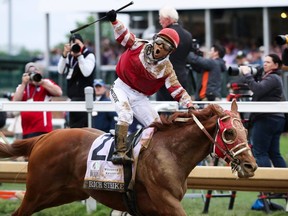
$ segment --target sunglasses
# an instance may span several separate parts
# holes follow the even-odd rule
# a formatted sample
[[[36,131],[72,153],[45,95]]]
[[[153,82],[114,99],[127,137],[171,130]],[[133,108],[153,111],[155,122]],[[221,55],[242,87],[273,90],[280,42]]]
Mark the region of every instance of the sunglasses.
[[[154,40],[154,44],[155,43],[158,45],[162,45],[164,49],[165,50],[169,52],[171,52],[174,48],[173,44],[172,46],[171,43],[164,39],[160,37],[158,37]]]

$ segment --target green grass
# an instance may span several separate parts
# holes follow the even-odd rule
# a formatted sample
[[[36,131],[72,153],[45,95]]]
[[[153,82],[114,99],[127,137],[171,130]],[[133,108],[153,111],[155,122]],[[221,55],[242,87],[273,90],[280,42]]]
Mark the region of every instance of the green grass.
[[[259,211],[251,210],[251,207],[257,198],[258,192],[244,192],[240,191],[242,192],[237,192],[233,210],[228,210],[229,198],[212,198],[210,202],[209,210],[208,214],[202,214],[204,206],[203,198],[187,198],[183,199],[182,204],[188,216],[197,216],[201,215],[208,216],[268,216],[264,211]],[[91,214],[87,214],[86,210],[86,206],[79,202],[73,202],[73,203],[64,205],[57,207],[46,209],[40,212],[34,214],[33,216],[89,216],[106,216],[110,215],[111,209],[106,207],[101,204],[97,204],[97,211]],[[9,215],[18,208],[20,204],[20,200],[0,200],[0,216],[7,216]],[[288,135],[284,133],[281,139],[281,146],[280,150],[287,164],[288,164]],[[25,184],[12,184],[4,183],[0,186],[0,190],[25,190]],[[283,211],[275,211],[268,215],[271,216],[287,216],[288,213]],[[188,193],[193,194],[201,194],[205,195],[207,191],[193,190],[188,190]],[[285,200],[281,199],[276,199],[272,201],[284,207],[285,207]]]
[[[286,133],[281,136],[280,145],[280,151],[285,160],[287,165],[288,165],[288,133]]]
[[[188,216],[197,216],[201,215],[210,216],[263,216],[267,215],[264,211],[259,211],[251,210],[252,205],[256,199],[258,194],[257,192],[237,192],[235,201],[234,206],[232,210],[228,210],[229,198],[212,198],[210,202],[209,210],[208,214],[202,214],[204,206],[204,202],[202,198],[187,198],[183,199],[182,203],[186,211]],[[57,207],[46,209],[40,212],[33,214],[33,216],[88,216],[86,210],[86,206],[79,202],[73,202],[73,203],[64,205]],[[20,205],[20,201],[16,200],[0,200],[0,216],[8,216]],[[106,216],[110,215],[111,209],[106,207],[101,204],[97,204],[97,211],[89,215],[92,216]],[[284,211],[275,211],[268,215],[276,216],[287,215]],[[284,200],[274,200],[272,201],[284,206],[285,203]],[[201,191],[195,191],[189,190],[188,193],[201,193]],[[204,194],[208,191],[202,191]]]
[[[228,210],[230,198],[212,198],[210,201],[209,210],[208,214],[202,214],[204,207],[204,202],[202,198],[186,199],[183,200],[182,203],[186,211],[187,215],[192,216],[204,215],[207,216],[262,216],[267,215],[264,211],[259,211],[251,210],[251,207],[257,198],[258,192],[237,192],[235,202],[232,210]],[[288,215],[284,211],[275,211],[268,215],[272,216]],[[278,200],[272,201],[282,206],[286,205],[285,204],[285,200],[276,199]],[[205,195],[207,191],[203,191],[204,195]],[[224,191],[223,191],[223,193],[229,193]]]
[[[33,214],[33,216],[89,216],[87,215],[94,216],[94,215],[101,216],[106,216],[110,215],[111,210],[103,205],[99,204],[97,206],[97,211],[92,214],[88,214],[86,211],[86,206],[80,202],[72,202],[74,203],[64,205],[57,207],[46,209],[40,212]],[[17,209],[20,204],[20,200],[0,200],[0,215],[3,216],[7,216],[9,215]]]

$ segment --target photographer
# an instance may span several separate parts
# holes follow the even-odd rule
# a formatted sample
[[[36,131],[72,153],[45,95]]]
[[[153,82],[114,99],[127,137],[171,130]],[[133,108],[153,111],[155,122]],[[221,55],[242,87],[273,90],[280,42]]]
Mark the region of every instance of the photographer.
[[[274,167],[286,167],[286,163],[280,153],[280,136],[283,131],[285,122],[284,113],[252,113],[250,117],[251,131],[251,142],[253,146],[252,150],[257,163],[259,167],[272,167],[272,163]],[[282,62],[277,54],[270,54],[264,57],[264,73],[261,78],[256,81],[252,68],[248,66],[240,66],[240,70],[249,88],[253,92],[252,101],[281,101],[283,94],[283,83],[280,75],[281,73]]]
[[[85,101],[85,95],[84,91],[85,87],[90,86],[93,88],[93,82],[95,75],[95,56],[84,44],[83,37],[79,34],[72,34],[69,40],[69,43],[64,45],[63,53],[58,63],[58,73],[66,75],[67,85],[67,94],[71,101]],[[86,112],[69,112],[69,122],[68,124],[70,128],[79,128],[88,126],[88,116]]]
[[[283,51],[282,54],[282,60],[284,65],[288,66],[288,46],[287,48],[288,42],[288,34],[284,35],[278,35],[275,39],[276,43],[281,46],[283,45],[287,45],[286,46]]]
[[[41,72],[35,63],[31,62],[26,64],[24,73],[22,77],[22,82],[16,89],[15,93],[13,97],[13,101],[49,101],[51,98],[51,96],[61,96],[62,92],[61,88],[57,85],[50,79],[43,78]],[[52,112],[21,112],[22,126],[23,134],[23,138],[28,138],[40,135],[52,131],[53,128],[52,123]]]
[[[210,101],[221,100],[221,96],[222,72],[226,71],[226,67],[223,58],[225,54],[225,48],[220,45],[216,44],[211,47],[209,54],[209,58],[204,58],[202,52],[198,49],[191,52],[187,58],[187,62],[191,64],[191,65],[198,73],[202,73],[201,84],[197,90],[196,100]]]
[[[284,65],[288,66],[288,47],[285,47],[282,53],[282,58]]]

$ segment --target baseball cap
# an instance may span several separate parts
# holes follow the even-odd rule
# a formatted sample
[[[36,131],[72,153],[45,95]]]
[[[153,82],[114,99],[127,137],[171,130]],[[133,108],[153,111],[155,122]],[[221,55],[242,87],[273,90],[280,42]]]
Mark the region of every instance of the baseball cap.
[[[35,67],[36,70],[39,70],[37,64],[33,62],[30,62],[26,64],[25,67],[25,73],[27,73],[28,72],[30,67]]]
[[[69,42],[72,42],[70,41],[75,42],[76,39],[80,40],[83,44],[84,42],[84,41],[81,35],[79,34],[72,34],[70,37]]]
[[[105,82],[101,79],[94,79],[93,84],[94,87],[98,85],[99,86],[105,86]]]
[[[241,50],[240,49],[237,53],[236,58],[239,59],[247,57],[246,56],[245,52]]]

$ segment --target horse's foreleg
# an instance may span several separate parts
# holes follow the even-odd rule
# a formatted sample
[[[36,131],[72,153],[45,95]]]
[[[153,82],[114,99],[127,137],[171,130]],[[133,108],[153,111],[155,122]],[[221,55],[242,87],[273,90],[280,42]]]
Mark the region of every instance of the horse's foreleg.
[[[34,208],[32,209],[25,205],[25,201],[23,200],[20,206],[11,216],[31,216],[33,214],[34,210]]]
[[[173,200],[175,201],[170,201],[170,202],[165,204],[158,207],[158,212],[159,216],[176,216],[174,215],[181,216],[187,216],[187,215],[181,204],[178,200]]]
[[[20,216],[18,212],[19,212],[19,209],[18,209],[13,213],[12,212],[11,216]]]
[[[18,214],[19,210],[18,208],[14,213],[11,214],[11,216],[19,216],[19,212]]]
[[[149,193],[149,195],[153,204],[153,205],[157,210],[157,215],[162,216],[176,216],[174,215],[181,216],[185,216],[187,215],[182,206],[180,201],[176,198],[168,191],[163,190],[165,191],[157,192]]]

